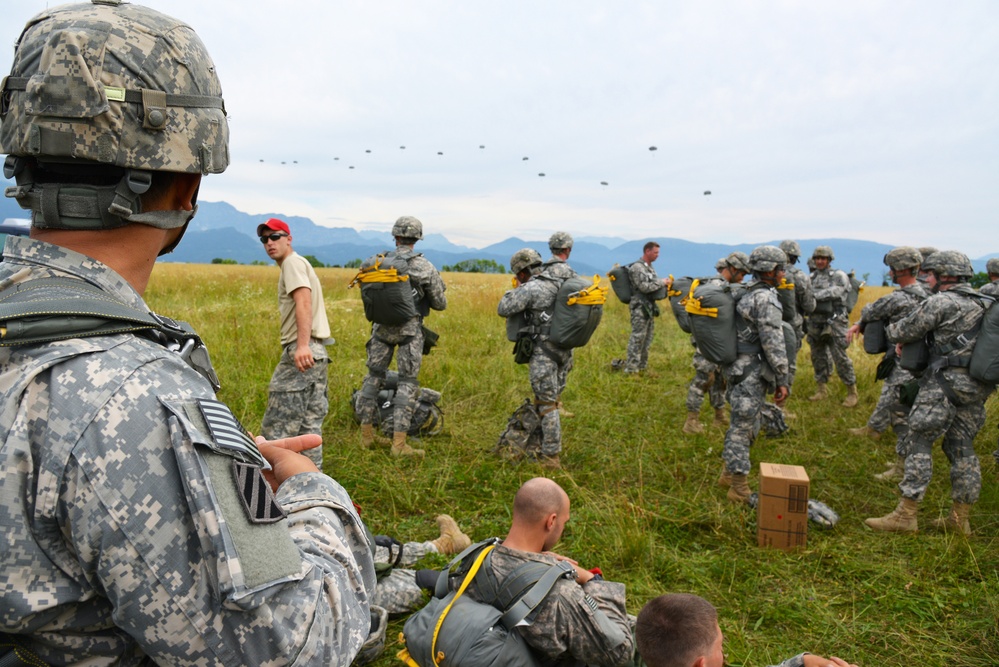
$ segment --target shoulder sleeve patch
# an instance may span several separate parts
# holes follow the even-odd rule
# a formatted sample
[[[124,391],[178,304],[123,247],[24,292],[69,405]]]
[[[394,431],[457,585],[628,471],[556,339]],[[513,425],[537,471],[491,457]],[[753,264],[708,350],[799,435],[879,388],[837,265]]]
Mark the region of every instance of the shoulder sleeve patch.
[[[225,404],[211,399],[197,399],[198,406],[211,435],[216,451],[269,470],[270,466],[260,453],[256,445],[243,427]]]
[[[277,522],[286,516],[284,512],[274,497],[271,488],[261,473],[259,467],[233,459],[232,464],[233,477],[249,521],[256,524],[265,524]]]

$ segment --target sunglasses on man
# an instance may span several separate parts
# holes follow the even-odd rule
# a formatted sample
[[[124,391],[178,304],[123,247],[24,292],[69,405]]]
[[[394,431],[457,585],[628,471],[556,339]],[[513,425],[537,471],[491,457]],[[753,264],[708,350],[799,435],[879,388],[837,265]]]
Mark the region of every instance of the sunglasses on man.
[[[274,233],[267,235],[263,235],[259,237],[261,243],[265,245],[268,241],[276,241],[281,238],[290,235],[283,233]]]

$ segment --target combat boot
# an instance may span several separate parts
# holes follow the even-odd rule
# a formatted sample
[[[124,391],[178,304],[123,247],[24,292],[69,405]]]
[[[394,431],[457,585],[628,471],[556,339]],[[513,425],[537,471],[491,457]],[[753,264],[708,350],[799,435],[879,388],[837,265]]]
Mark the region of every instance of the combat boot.
[[[861,437],[866,437],[873,441],[879,440],[882,434],[869,426],[870,425],[864,425],[866,426],[847,429],[850,436]]]
[[[715,410],[714,417],[714,425],[723,428],[727,428],[729,425],[728,415],[723,408],[719,408]]]
[[[918,531],[917,515],[918,501],[902,497],[893,511],[883,517],[865,519],[865,524],[877,532],[903,532],[914,533]]]
[[[361,423],[361,446],[366,449],[371,448],[375,441],[374,424],[365,424]]]
[[[959,532],[966,536],[970,536],[972,533],[969,521],[969,517],[971,506],[970,504],[954,502],[947,517],[933,520],[932,525],[937,528],[949,532]]]
[[[897,479],[901,479],[904,475],[904,471],[905,457],[898,457],[884,472],[874,475],[874,478],[883,481],[892,481]]]
[[[542,455],[539,459],[542,469],[557,470],[561,469],[559,453],[550,456]]]
[[[571,418],[575,416],[575,414],[565,408],[561,400],[560,399],[557,403],[558,410],[560,417]]]
[[[751,491],[747,483],[748,475],[731,474],[731,483],[726,497],[731,501],[739,503],[748,504]]]
[[[700,422],[698,413],[692,412],[688,412],[686,420],[682,428],[682,432],[689,434],[699,434],[703,433],[704,429],[703,425]]]
[[[424,457],[425,451],[421,449],[415,449],[407,444],[407,432],[393,432],[393,440],[391,448],[391,455],[394,457]]]
[[[430,542],[436,546],[438,552],[445,555],[457,554],[472,544],[469,537],[461,531],[454,519],[450,515],[443,514],[436,517],[436,521],[440,530],[440,537]]]
[[[847,386],[847,394],[841,405],[844,407],[851,408],[855,407],[858,403],[859,399],[856,386],[855,384]]]
[[[816,392],[811,396],[809,398],[810,401],[817,401],[824,400],[828,397],[827,386],[826,382],[821,382],[817,384]]]
[[[717,481],[718,486],[725,488],[731,487],[732,483],[732,475],[724,466],[721,474]]]

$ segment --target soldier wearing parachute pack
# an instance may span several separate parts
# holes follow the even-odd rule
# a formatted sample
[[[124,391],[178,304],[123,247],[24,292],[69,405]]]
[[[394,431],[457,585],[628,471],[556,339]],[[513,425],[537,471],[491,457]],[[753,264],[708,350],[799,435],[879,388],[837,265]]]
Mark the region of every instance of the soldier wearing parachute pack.
[[[557,280],[563,280],[578,277],[577,272],[571,268],[567,261],[571,253],[574,242],[573,238],[569,233],[559,231],[553,233],[549,239],[549,248],[552,256],[542,264],[541,272]],[[570,350],[569,360],[560,374],[559,385],[559,396],[558,409],[561,416],[566,417],[575,416],[565,409],[560,397],[564,393],[567,383],[567,377],[573,366],[574,360]]]
[[[973,377],[969,368],[987,306],[992,300],[980,296],[968,283],[975,273],[967,256],[955,251],[941,251],[925,259],[922,266],[933,294],[924,300],[906,317],[888,326],[886,335],[893,343],[910,344],[926,341],[927,335],[932,334],[928,364],[920,378],[919,390],[909,415],[909,433],[905,444],[906,454],[903,477],[899,487],[903,495],[894,511],[883,517],[866,519],[865,523],[875,531],[914,532],[918,530],[917,513],[932,476],[932,446],[942,436],[942,445],[951,467],[952,507],[947,517],[932,522],[939,528],[958,531],[967,535],[971,533],[969,518],[971,507],[978,499],[981,486],[980,464],[974,449],[974,439],[985,421],[985,402],[995,387]]]
[[[781,299],[784,321],[791,323],[797,336],[799,351],[805,338],[805,332],[804,328],[805,318],[815,310],[816,302],[810,278],[797,264],[801,254],[801,248],[797,241],[788,239],[781,242],[779,246],[788,258],[788,262],[786,266],[784,283],[778,286],[778,294]],[[790,367],[789,386],[793,386],[794,379],[796,374],[796,355],[789,360]],[[784,290],[788,290],[792,296],[788,298],[784,296]]]

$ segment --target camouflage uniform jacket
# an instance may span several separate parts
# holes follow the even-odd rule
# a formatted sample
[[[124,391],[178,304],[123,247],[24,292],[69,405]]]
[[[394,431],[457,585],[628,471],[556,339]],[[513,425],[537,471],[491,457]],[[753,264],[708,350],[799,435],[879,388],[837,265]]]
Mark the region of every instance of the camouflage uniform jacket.
[[[756,353],[740,352],[734,362],[724,370],[729,377],[741,377],[751,370],[757,359],[765,361],[770,370],[764,373],[765,378],[779,386],[787,386],[789,368],[783,328],[782,311],[775,289],[768,284],[755,280],[747,284],[745,294],[740,298],[736,306],[737,315],[741,317],[746,326],[738,326],[738,337],[740,348],[759,345],[760,351]]]
[[[441,311],[447,308],[446,287],[438,271],[430,261],[406,246],[398,246],[394,252],[397,257],[407,261],[409,280],[414,290],[422,295],[417,309],[423,311],[430,309]],[[420,332],[424,315],[420,315],[409,320],[400,325],[389,326],[376,323],[372,323],[372,335],[387,343],[398,344]]]
[[[920,340],[928,334],[933,332],[933,345],[931,349],[931,362],[943,349],[948,356],[969,359],[978,335],[969,338],[968,344],[961,344],[959,337],[974,328],[981,320],[986,309],[975,290],[967,284],[960,284],[955,287],[933,294],[924,300],[907,316],[889,325],[886,330],[887,338],[894,343],[908,343]],[[947,367],[943,370],[945,375],[958,372],[968,373],[966,368]]]
[[[614,667],[630,664],[634,654],[634,642],[625,604],[625,586],[620,583],[594,579],[581,586],[573,580],[560,579],[541,603],[535,608],[533,623],[517,628],[526,643],[545,658],[557,665],[570,665],[585,664],[594,667]],[[492,572],[500,583],[527,560],[553,565],[557,561],[554,556],[511,549],[498,544],[491,553]],[[473,599],[482,600],[477,585],[478,576],[469,586],[468,593]]]
[[[633,289],[633,297],[629,305],[633,309],[652,302],[648,295],[655,292],[661,288],[663,284],[652,265],[640,260],[628,265],[629,276]]]
[[[501,317],[507,318],[520,313],[526,313],[528,317],[528,324],[538,328],[538,341],[548,341],[548,328],[561,282],[544,274],[537,274],[526,282],[506,292],[500,300],[497,311]]]
[[[577,272],[570,267],[566,260],[554,256],[542,264],[542,268],[541,272],[553,278],[560,280],[577,277]]]
[[[846,273],[840,270],[830,267],[824,270],[816,270],[811,275],[811,285],[816,302],[832,301],[833,311],[832,315],[815,312],[809,316],[819,319],[826,319],[845,312],[845,307],[851,285],[850,280]]]
[[[792,324],[797,329],[801,328],[804,316],[810,315],[815,310],[816,300],[812,284],[808,275],[795,265],[787,264],[786,269],[785,279],[794,285],[796,309]]]
[[[225,406],[217,401],[209,384],[174,353],[144,337],[122,334],[0,349],[0,434],[0,526],[5,543],[0,555],[0,630],[21,635],[46,663],[103,665],[349,665],[371,627],[367,591],[374,589],[374,568],[360,521],[345,490],[328,476],[306,473],[289,478],[273,497],[254,463],[259,454]],[[0,285],[56,276],[84,281],[137,308],[149,309],[127,282],[101,262],[35,239],[7,238]]]
[[[979,291],[982,294],[999,297],[999,280],[996,280],[982,286]]]
[[[865,305],[861,312],[861,323],[864,324],[879,320],[885,320],[889,323],[895,322],[903,318],[913,311],[929,294],[924,285],[918,282],[898,289],[869,304]]]

